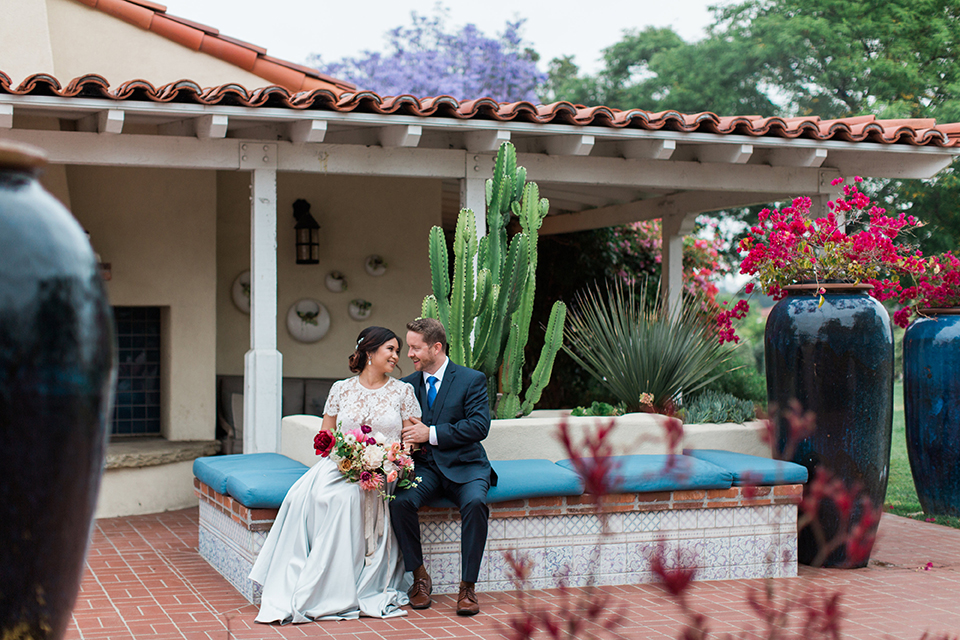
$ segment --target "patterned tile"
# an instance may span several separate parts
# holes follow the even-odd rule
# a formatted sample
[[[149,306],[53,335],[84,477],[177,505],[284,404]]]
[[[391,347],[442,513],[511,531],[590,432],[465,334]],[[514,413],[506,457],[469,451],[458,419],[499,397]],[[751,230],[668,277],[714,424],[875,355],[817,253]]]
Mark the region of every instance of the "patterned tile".
[[[706,550],[706,541],[702,540],[681,540],[679,543],[679,562],[681,566],[688,567],[700,567],[705,566],[708,561]]]
[[[424,563],[433,581],[438,584],[445,584],[460,583],[460,553],[444,553],[442,554],[433,554],[429,555],[424,558]]]
[[[524,525],[524,537],[529,539],[534,538],[543,538],[545,535],[545,517],[529,517],[521,519]]]
[[[623,531],[628,533],[635,532],[644,532],[655,531],[659,529],[661,524],[661,512],[655,511],[650,512],[634,512],[624,514],[623,525]]]
[[[704,530],[713,529],[717,526],[716,518],[718,509],[701,509],[696,510],[697,516],[697,528]]]
[[[626,570],[629,572],[647,572],[650,568],[650,558],[652,558],[652,552],[648,551],[651,547],[655,548],[657,543],[647,542],[634,542],[625,544],[625,552]]]
[[[721,508],[717,509],[714,509],[717,527],[733,527],[734,526],[735,515],[738,509],[734,508]]]
[[[520,539],[525,537],[525,527],[524,522],[525,518],[507,518],[502,520],[504,529],[503,534],[501,539]]]
[[[663,511],[661,515],[659,530],[664,531],[674,531],[679,529],[679,511]]]
[[[728,567],[724,566],[712,566],[698,569],[695,579],[700,580],[725,580],[730,578],[730,571]]]
[[[730,540],[727,538],[714,538],[705,540],[704,551],[704,561],[702,566],[711,567],[725,567],[729,564],[730,548]]]
[[[602,523],[598,516],[590,514],[591,515],[584,515],[566,516],[568,522],[568,526],[565,535],[574,535],[578,536],[597,535],[601,533],[602,529]]]
[[[598,545],[575,545],[570,547],[571,553],[571,575],[584,576],[592,574],[599,563],[600,557],[600,551]]]
[[[698,510],[692,509],[685,509],[677,512],[678,518],[678,528],[683,530],[696,529],[698,528]]]
[[[601,545],[600,554],[599,573],[603,575],[618,574],[625,573],[626,545],[622,543],[610,543]]]
[[[557,547],[547,547],[543,558],[544,566],[544,570],[543,575],[547,577],[569,576],[572,571],[573,554],[571,546],[559,546]]]
[[[505,539],[504,526],[504,519],[493,518],[488,521],[488,538],[494,540]]]

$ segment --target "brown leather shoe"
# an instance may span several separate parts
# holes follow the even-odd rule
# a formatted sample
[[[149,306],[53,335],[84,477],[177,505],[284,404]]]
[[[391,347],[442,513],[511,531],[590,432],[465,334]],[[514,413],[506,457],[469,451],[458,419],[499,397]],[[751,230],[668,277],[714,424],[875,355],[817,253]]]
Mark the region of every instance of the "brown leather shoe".
[[[461,580],[457,605],[457,615],[464,616],[471,616],[477,614],[480,610],[477,597],[475,591],[475,583],[462,581]]]
[[[408,594],[411,605],[413,609],[425,609],[430,607],[432,602],[431,598],[432,590],[432,581],[424,566],[422,565],[413,571],[414,577],[414,583]]]

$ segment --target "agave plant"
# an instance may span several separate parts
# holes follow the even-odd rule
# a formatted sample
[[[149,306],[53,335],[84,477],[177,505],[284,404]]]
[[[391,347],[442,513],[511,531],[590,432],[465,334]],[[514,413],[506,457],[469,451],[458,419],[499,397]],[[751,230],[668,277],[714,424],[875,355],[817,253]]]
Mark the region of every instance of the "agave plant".
[[[677,313],[668,313],[661,301],[647,302],[646,283],[638,293],[618,282],[602,290],[599,286],[579,293],[569,313],[564,332],[564,350],[580,365],[632,411],[652,408],[658,412],[671,413],[670,408],[679,405],[683,395],[690,394],[716,379],[724,372],[722,365],[730,358],[730,350],[721,346],[709,326],[698,314],[699,306],[691,301],[683,301]]]

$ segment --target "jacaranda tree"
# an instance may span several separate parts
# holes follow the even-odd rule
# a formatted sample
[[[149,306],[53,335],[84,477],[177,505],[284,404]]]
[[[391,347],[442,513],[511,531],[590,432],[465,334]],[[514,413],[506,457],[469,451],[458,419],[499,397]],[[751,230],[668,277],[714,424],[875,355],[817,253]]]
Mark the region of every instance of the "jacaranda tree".
[[[311,56],[310,64],[326,74],[355,83],[361,89],[371,90],[383,96],[409,94],[419,97],[449,95],[460,100],[488,97],[500,102],[536,101],[536,89],[547,77],[537,68],[538,54],[524,44],[521,34],[523,20],[506,22],[504,31],[496,37],[489,37],[471,23],[452,31],[447,24],[447,11],[439,6],[431,17],[412,12],[412,26],[396,28],[388,32],[386,52],[366,51],[359,57],[326,63],[317,55]]]

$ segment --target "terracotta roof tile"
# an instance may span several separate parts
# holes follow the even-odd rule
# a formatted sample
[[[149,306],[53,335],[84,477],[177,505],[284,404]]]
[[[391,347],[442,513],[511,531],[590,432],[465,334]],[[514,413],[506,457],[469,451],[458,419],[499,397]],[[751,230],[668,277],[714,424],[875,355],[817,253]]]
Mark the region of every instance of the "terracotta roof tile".
[[[260,75],[280,85],[251,90],[237,83],[205,88],[187,79],[156,87],[144,80],[134,79],[111,89],[103,76],[85,75],[71,81],[64,87],[57,78],[47,74],[36,74],[25,79],[16,87],[11,86],[10,78],[0,70],[0,94],[72,97],[92,97],[115,100],[190,103],[209,105],[232,105],[326,111],[408,115],[426,118],[445,118],[561,124],[583,127],[694,132],[756,137],[801,138],[882,144],[948,147],[960,146],[960,123],[937,124],[933,119],[878,120],[872,115],[830,120],[808,117],[719,116],[709,112],[686,114],[675,111],[650,112],[639,109],[622,111],[602,106],[587,107],[566,102],[538,105],[526,102],[498,103],[488,98],[459,101],[449,96],[419,98],[409,95],[383,97],[371,91],[348,92],[318,80],[291,66],[257,67],[273,62],[257,55],[254,64]]]
[[[144,0],[74,0],[142,28],[155,33],[190,49],[200,51],[246,70],[272,83],[279,84],[292,92],[317,89],[327,89],[338,93],[355,90],[354,84],[333,78],[310,68],[266,55],[266,49],[235,38],[222,35],[215,28],[175,16],[168,15],[164,5]]]

